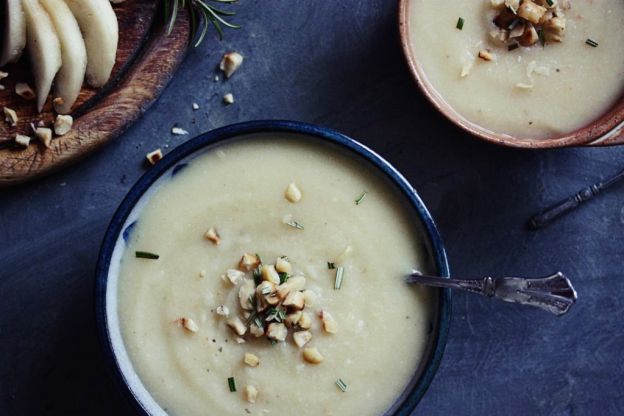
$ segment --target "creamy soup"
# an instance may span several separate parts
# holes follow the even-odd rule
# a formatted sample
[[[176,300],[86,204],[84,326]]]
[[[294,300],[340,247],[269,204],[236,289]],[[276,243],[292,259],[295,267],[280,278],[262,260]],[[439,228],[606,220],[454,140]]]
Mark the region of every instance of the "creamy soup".
[[[226,143],[203,154],[156,191],[141,212],[123,253],[118,290],[118,312],[125,346],[136,373],[155,401],[171,415],[379,415],[389,408],[416,373],[427,345],[434,305],[429,289],[407,286],[403,280],[411,270],[429,268],[418,221],[407,202],[390,181],[373,170],[369,164],[317,139],[267,136]],[[295,289],[303,295],[302,315],[307,314],[308,322],[282,326],[277,324],[299,311],[295,292],[290,306],[271,318],[275,328],[285,331],[272,337],[251,330],[255,318],[243,306],[248,296],[239,297],[243,284],[255,286],[254,273],[262,283],[279,271],[277,287],[304,277],[305,285]],[[295,336],[305,328],[309,334],[299,348]],[[261,315],[266,332],[269,328],[268,308]],[[238,334],[234,319],[245,328]],[[244,267],[244,252],[251,268]]]
[[[428,80],[446,102],[464,118],[494,132],[525,138],[546,138],[571,132],[586,125],[605,113],[622,97],[624,90],[624,56],[621,52],[624,41],[624,0],[559,0],[559,8],[565,3],[566,9],[560,11],[565,25],[560,41],[541,36],[541,40],[531,46],[524,47],[515,42],[503,42],[497,36],[491,0],[409,0],[409,38],[417,61],[421,64]],[[494,60],[488,61],[478,57],[479,51],[489,51]],[[512,19],[508,27],[518,29]],[[547,1],[533,0],[543,4]]]

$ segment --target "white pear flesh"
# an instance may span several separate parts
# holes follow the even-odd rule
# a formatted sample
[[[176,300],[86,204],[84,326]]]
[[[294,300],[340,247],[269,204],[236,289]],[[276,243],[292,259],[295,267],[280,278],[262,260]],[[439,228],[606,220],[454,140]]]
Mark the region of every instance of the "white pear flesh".
[[[24,12],[22,7],[21,0],[5,0],[5,18],[3,32],[3,43],[0,58],[0,67],[9,63],[16,62],[21,56],[23,50],[26,45],[26,25]]]
[[[118,25],[117,18],[109,0],[66,0],[80,27],[86,45],[87,57],[86,80],[92,87],[102,87],[110,77],[112,69],[115,63],[118,41]]]
[[[61,99],[61,103],[55,102],[55,110],[61,114],[65,114],[69,113],[80,92],[85,75],[87,63],[87,56],[85,44],[78,24],[74,16],[64,0],[39,0],[44,9],[48,12],[60,41],[62,64],[54,82],[55,90],[54,96]]]
[[[37,97],[37,110],[41,112],[51,88],[52,83],[57,73],[61,66],[61,50],[60,43],[53,24],[49,16],[40,4],[38,0],[22,0],[22,4],[26,18],[27,38],[27,46],[31,60],[35,82]]]

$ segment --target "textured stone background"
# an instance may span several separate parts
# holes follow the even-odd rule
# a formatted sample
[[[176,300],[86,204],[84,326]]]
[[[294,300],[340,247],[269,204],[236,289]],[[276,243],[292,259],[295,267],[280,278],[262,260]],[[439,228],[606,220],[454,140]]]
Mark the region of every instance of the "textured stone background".
[[[143,172],[144,153],[158,147],[172,147],[189,138],[169,135],[174,122],[194,134],[234,122],[270,118],[296,119],[335,128],[372,147],[402,171],[418,190],[436,219],[447,246],[452,272],[458,276],[493,274],[542,275],[561,269],[575,282],[581,300],[567,316],[558,319],[545,313],[464,294],[455,294],[452,329],[441,369],[417,411],[417,415],[619,415],[624,414],[624,323],[624,275],[624,185],[618,187],[541,232],[527,232],[522,225],[536,210],[622,168],[624,149],[574,149],[536,152],[500,148],[477,141],[449,124],[430,107],[415,87],[404,64],[397,35],[397,1],[336,1],[273,0],[260,2],[244,1],[237,7],[244,30],[227,32],[224,43],[211,38],[191,53],[156,105],[133,128],[98,154],[62,172],[35,183],[0,192],[0,415],[121,415],[129,412],[106,378],[95,334],[93,312],[93,274],[99,245],[112,214],[127,191]],[[240,50],[247,58],[243,67],[230,81],[215,83],[213,79],[219,56],[228,49]],[[222,94],[232,91],[237,102],[228,108],[221,104]],[[192,111],[191,102],[200,103],[201,111]]]

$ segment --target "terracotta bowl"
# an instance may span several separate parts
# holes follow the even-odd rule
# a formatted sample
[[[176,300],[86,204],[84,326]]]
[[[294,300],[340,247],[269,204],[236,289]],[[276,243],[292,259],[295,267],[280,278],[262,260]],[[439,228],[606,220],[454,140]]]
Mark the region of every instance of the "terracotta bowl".
[[[588,125],[570,133],[545,139],[518,138],[507,134],[495,133],[477,124],[466,119],[452,108],[435,89],[428,79],[422,67],[409,42],[410,25],[408,17],[410,4],[413,0],[399,0],[399,29],[402,48],[411,72],[418,86],[434,107],[455,124],[466,131],[483,140],[505,146],[523,148],[552,148],[578,146],[603,146],[624,144],[624,94],[620,99],[618,103],[605,114]]]

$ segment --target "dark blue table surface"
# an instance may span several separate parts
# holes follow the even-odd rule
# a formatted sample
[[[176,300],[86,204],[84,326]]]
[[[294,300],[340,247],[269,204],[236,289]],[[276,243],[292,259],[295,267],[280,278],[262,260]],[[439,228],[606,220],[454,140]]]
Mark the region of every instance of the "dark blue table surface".
[[[397,1],[329,1],[273,0],[269,2],[243,1],[237,8],[242,31],[228,31],[223,43],[210,36],[202,46],[192,51],[158,102],[129,131],[96,154],[56,175],[0,193],[0,415],[128,415],[127,408],[106,377],[94,329],[92,288],[94,269],[100,243],[111,216],[125,194],[144,171],[144,154],[160,146],[165,152],[200,132],[239,121],[270,118],[294,119],[333,127],[365,143],[393,163],[416,187],[436,219],[447,246],[452,271],[456,276],[507,275],[543,275],[560,269],[570,276],[579,292],[579,302],[566,317],[556,318],[544,312],[460,293],[454,295],[452,328],[442,365],[416,415],[624,415],[624,272],[624,186],[619,186],[541,232],[524,230],[525,221],[539,209],[623,167],[624,148],[530,151],[501,148],[478,141],[453,126],[435,112],[417,90],[404,63],[397,32]],[[223,52],[236,49],[246,56],[244,65],[228,82],[214,82],[215,68]],[[172,136],[169,131],[174,124],[189,130],[190,136]],[[220,100],[225,92],[233,92],[236,103],[226,107]],[[192,111],[191,102],[198,102],[200,110]]]

